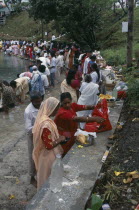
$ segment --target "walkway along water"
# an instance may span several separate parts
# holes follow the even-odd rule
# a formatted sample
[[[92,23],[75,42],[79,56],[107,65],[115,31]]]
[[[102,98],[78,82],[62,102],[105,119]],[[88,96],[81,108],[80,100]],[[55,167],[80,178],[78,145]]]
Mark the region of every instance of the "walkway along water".
[[[25,102],[25,104],[18,106],[11,111],[8,116],[3,113],[0,113],[0,209],[7,210],[17,210],[23,209],[29,200],[34,196],[36,192],[36,188],[30,184],[30,178],[28,174],[28,160],[27,141],[25,133],[24,124],[24,111],[26,107],[29,103],[29,97]],[[0,54],[0,79],[6,79],[10,81],[15,78],[16,78],[16,74],[24,70],[30,61],[19,59],[18,57],[12,56],[10,57],[1,53]],[[59,98],[60,92],[60,88],[58,84],[50,93],[49,95],[46,95],[46,98],[53,96]],[[63,80],[63,75],[62,78]]]

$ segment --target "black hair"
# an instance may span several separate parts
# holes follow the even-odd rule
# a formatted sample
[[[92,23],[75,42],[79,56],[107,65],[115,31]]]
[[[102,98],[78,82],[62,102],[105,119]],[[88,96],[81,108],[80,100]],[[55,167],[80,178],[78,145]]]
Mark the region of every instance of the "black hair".
[[[73,64],[73,68],[77,70],[78,70],[78,64]]]
[[[38,59],[37,61],[37,65],[38,64],[42,63],[42,61]]]
[[[10,85],[11,87],[16,88],[16,81],[12,80],[10,83]]]
[[[9,82],[8,82],[4,80],[3,81],[2,83],[6,86],[10,86]]]
[[[41,94],[38,92],[32,92],[31,91],[30,96],[31,101],[37,99],[42,98]]]
[[[83,61],[87,54],[85,52],[81,59],[81,61]]]
[[[66,80],[67,84],[70,85],[71,85],[71,80],[75,79],[75,77],[76,71],[72,70],[69,70]]]
[[[20,74],[17,74],[17,78],[19,78]]]
[[[49,54],[51,54],[51,57],[55,57],[55,52],[53,51]]]
[[[96,55],[92,55],[91,57],[90,55],[90,59],[96,60]]]
[[[88,75],[85,75],[85,82],[90,83],[92,80],[92,78],[90,74],[86,74]]]
[[[64,100],[64,99],[68,98],[69,99],[72,101],[72,98],[70,93],[69,92],[65,92],[61,94],[60,96],[60,100],[61,104]]]
[[[91,69],[94,69],[98,75],[98,79],[97,82],[99,82],[100,78],[100,71],[97,64],[96,63],[92,63],[94,64],[91,64]]]
[[[44,73],[46,68],[44,65],[40,65],[38,69],[41,73]]]

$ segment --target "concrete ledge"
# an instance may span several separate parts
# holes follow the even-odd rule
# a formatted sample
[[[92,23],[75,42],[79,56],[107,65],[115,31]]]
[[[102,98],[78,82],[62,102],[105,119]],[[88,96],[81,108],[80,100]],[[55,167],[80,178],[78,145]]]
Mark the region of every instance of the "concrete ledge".
[[[63,160],[64,168],[64,177],[63,188],[61,192],[55,194],[49,189],[49,185],[48,180],[41,189],[33,198],[30,203],[26,206],[26,210],[65,210],[84,210],[85,205],[90,195],[92,189],[94,185],[99,173],[102,166],[101,160],[106,149],[107,139],[114,131],[116,127],[121,111],[124,102],[118,101],[115,108],[110,108],[110,118],[113,128],[111,131],[109,131],[97,134],[94,145],[89,147],[84,147],[80,150],[76,144],[72,148],[64,158]]]

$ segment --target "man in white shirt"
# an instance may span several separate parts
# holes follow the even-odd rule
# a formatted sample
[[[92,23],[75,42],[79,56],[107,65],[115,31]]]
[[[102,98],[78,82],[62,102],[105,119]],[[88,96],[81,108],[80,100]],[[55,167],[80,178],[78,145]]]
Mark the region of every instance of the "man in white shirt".
[[[59,83],[60,82],[60,78],[61,72],[63,68],[64,64],[64,59],[63,52],[60,52],[56,59],[56,79]]]
[[[33,138],[32,129],[34,125],[37,114],[42,101],[42,98],[40,93],[35,92],[33,93],[32,93],[30,97],[31,97],[31,102],[27,107],[25,110],[24,116],[25,122],[25,127],[27,135],[28,145],[29,164],[29,174],[31,177],[30,183],[32,184],[36,184],[35,175],[36,175],[36,171],[34,162],[32,158],[33,146]]]
[[[54,88],[55,84],[55,79],[56,65],[56,61],[55,54],[53,51],[51,54],[50,67],[50,76],[51,86],[53,86]]]

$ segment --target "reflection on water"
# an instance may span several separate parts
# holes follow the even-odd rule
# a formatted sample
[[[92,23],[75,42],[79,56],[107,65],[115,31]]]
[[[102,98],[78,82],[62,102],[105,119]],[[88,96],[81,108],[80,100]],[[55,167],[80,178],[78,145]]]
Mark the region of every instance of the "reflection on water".
[[[27,60],[22,59],[15,56],[10,56],[6,55],[2,52],[0,52],[0,79],[10,81],[14,79],[16,79],[17,75],[18,74],[24,71],[26,71],[26,70],[28,66],[31,62]]]

